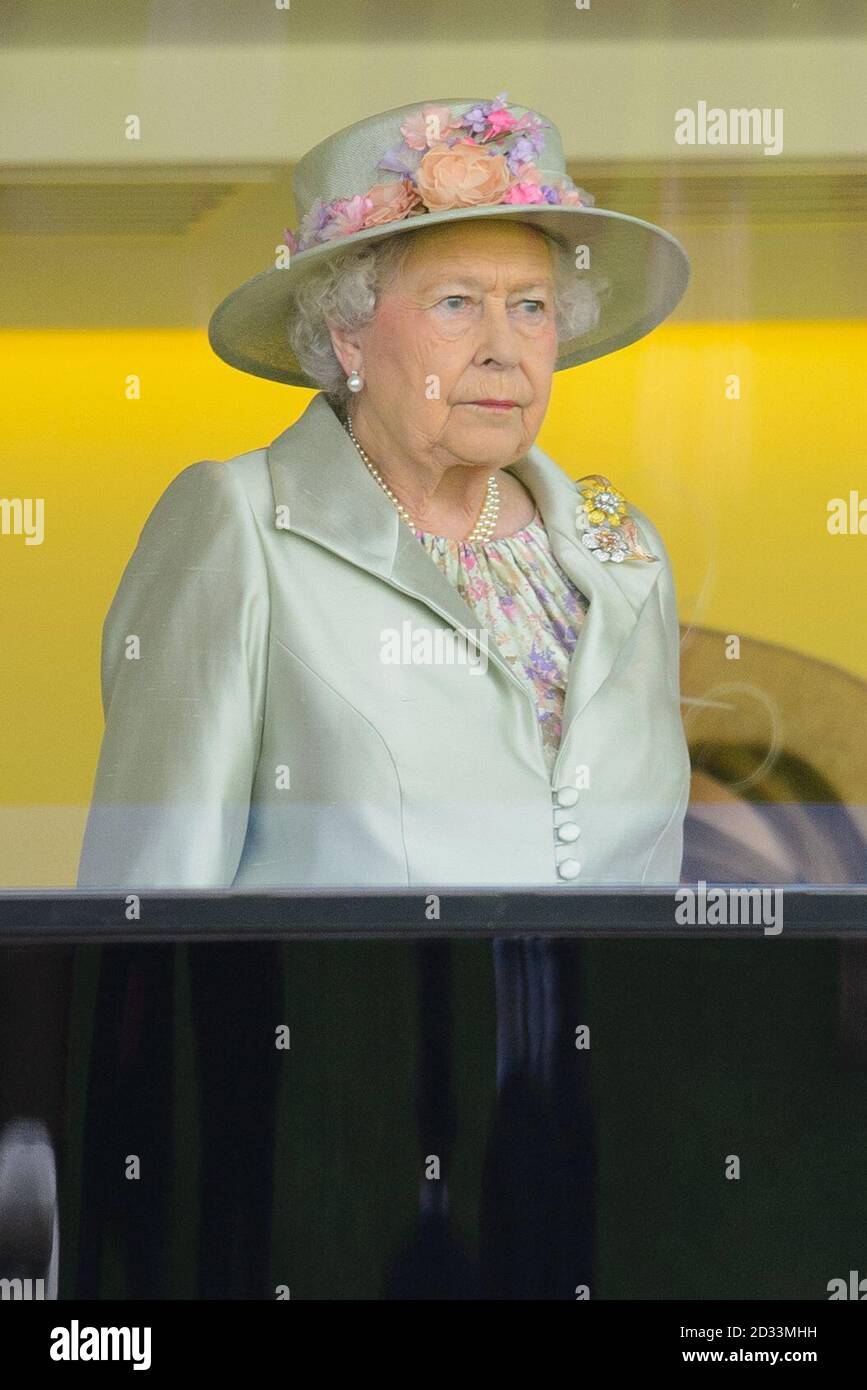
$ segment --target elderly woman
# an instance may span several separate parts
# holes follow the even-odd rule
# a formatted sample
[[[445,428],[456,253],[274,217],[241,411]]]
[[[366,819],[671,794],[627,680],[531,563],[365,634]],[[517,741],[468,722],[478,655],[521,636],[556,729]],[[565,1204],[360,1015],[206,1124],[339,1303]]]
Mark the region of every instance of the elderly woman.
[[[558,131],[537,113],[499,98],[408,105],[361,121],[315,146],[294,169],[298,232],[287,233],[275,266],[232,293],[213,315],[209,341],[226,363],[271,380],[318,389],[299,419],[271,444],[224,462],[197,461],[175,477],[148,518],[105,623],[102,673],[106,727],[77,881],[81,888],[450,888],[677,882],[690,771],[679,706],[679,626],[670,569],[658,531],[589,461],[587,432],[575,423],[578,484],[536,446],[555,372],[617,350],[647,334],[673,310],[688,283],[688,259],[674,238],[647,223],[597,207],[567,176]],[[190,946],[190,985],[201,1089],[200,1296],[269,1296],[267,1267],[281,996],[278,947],[253,942]],[[140,1253],[167,1214],[169,1171],[157,1115],[172,1093],[158,1017],[171,995],[171,958],[136,945],[103,955],[85,1145],[89,1211],[117,1187],[117,1134],[131,1132],[150,1183],[121,1183],[131,1289],[164,1297],[164,1278]],[[509,943],[496,943],[499,1084],[527,1067],[515,1038],[542,1059],[553,1023],[520,1001],[555,997],[548,948],[514,961]],[[99,1269],[97,1237],[86,1241],[90,1271]]]
[[[550,121],[500,98],[403,107],[360,122],[317,145],[296,166],[294,189],[302,221],[272,268],[240,288],[214,314],[209,339],[220,356],[238,368],[274,380],[320,388],[299,419],[270,445],[223,462],[195,462],[171,483],[149,517],[106,620],[103,651],[105,734],[79,872],[79,886],[349,888],[549,885],[677,882],[690,771],[679,706],[679,620],[666,551],[653,523],[589,466],[587,434],[575,422],[582,477],[577,484],[533,443],[544,420],[554,372],[618,349],[648,332],[672,310],[686,287],[689,263],[677,241],[648,223],[596,208],[565,174],[561,141]]]

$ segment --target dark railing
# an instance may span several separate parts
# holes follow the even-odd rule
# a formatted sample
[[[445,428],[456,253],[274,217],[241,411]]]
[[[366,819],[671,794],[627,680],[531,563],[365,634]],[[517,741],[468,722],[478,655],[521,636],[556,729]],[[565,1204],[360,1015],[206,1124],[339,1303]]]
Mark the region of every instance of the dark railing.
[[[243,892],[221,891],[191,893],[143,890],[138,896],[137,918],[129,920],[125,891],[92,893],[73,890],[0,891],[0,944],[165,941],[270,940],[477,938],[537,935],[556,937],[717,937],[848,937],[867,933],[867,887],[852,885],[785,886],[781,888],[783,911],[782,931],[771,930],[751,917],[747,925],[680,924],[677,919],[675,889],[572,888],[518,892],[439,892],[436,887],[375,892],[365,896],[354,893]],[[432,919],[427,910],[428,894],[439,898],[438,915]],[[773,895],[777,889],[749,884],[749,891]],[[743,885],[705,884],[707,894],[716,887],[745,889]]]

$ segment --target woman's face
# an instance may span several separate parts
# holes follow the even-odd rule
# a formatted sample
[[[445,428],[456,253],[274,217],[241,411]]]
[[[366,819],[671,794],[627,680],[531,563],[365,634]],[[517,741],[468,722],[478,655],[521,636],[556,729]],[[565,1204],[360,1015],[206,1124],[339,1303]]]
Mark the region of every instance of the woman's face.
[[[365,384],[353,407],[354,417],[374,441],[408,457],[449,467],[455,464],[505,466],[522,457],[535,439],[547,408],[557,351],[552,264],[547,242],[531,228],[517,223],[470,222],[411,233],[412,247],[397,279],[380,295],[374,321],[356,335],[344,335],[340,357],[347,371],[358,366]],[[504,405],[478,404],[491,401],[509,403]]]

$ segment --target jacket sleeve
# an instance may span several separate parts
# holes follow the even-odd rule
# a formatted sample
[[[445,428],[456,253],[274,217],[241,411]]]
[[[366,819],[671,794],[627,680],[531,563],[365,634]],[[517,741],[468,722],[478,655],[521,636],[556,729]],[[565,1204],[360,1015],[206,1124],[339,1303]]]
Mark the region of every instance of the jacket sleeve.
[[[682,719],[680,670],[681,642],[678,608],[673,573],[668,553],[659,531],[645,515],[633,507],[632,512],[649,550],[658,557],[662,567],[655,587],[666,640],[666,681],[671,698],[671,713],[676,719],[676,740],[669,745],[677,754],[677,761],[680,768],[679,792],[668,819],[645,865],[642,882],[675,884],[681,881],[684,851],[684,819],[687,811],[691,789],[691,761],[686,734]]]
[[[167,888],[226,887],[233,882],[243,848],[263,722],[269,627],[268,581],[259,529],[240,482],[227,465],[204,460],[189,466],[166,489],[148,518],[106,618],[102,644],[102,694],[105,728],[77,877],[78,888]]]
[[[668,553],[659,531],[646,515],[633,505],[630,511],[643,537],[649,551],[658,558],[662,567],[656,587],[667,643],[667,673],[669,686],[675,698],[680,699],[680,653],[681,639],[677,599],[672,569]]]

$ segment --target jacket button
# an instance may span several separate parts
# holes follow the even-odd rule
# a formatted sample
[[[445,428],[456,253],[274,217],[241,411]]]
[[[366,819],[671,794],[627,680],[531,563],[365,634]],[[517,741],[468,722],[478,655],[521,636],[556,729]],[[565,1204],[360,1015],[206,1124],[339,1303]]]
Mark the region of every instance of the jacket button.
[[[566,879],[573,879],[580,873],[581,867],[580,863],[573,859],[566,859],[558,865],[558,873],[561,878]]]
[[[580,827],[576,824],[572,822],[566,822],[557,827],[557,836],[560,841],[565,842],[571,842],[578,838],[580,831]]]
[[[566,807],[574,805],[579,800],[579,794],[576,788],[565,786],[555,791],[555,797],[558,805]]]

